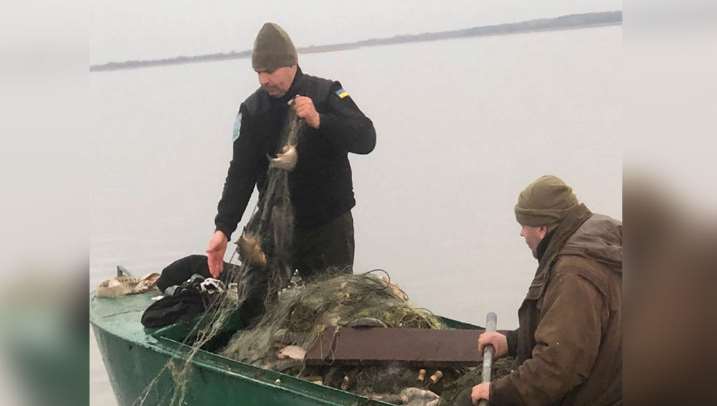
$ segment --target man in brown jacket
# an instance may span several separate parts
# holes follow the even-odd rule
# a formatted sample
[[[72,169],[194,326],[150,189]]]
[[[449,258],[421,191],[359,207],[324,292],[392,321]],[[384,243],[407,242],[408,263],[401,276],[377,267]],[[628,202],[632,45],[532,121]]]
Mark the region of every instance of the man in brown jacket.
[[[622,223],[606,216],[592,213],[585,205],[578,202],[571,188],[555,176],[542,176],[520,193],[515,209],[516,219],[522,226],[521,235],[540,264],[519,311],[519,328],[506,334],[486,332],[480,336],[478,345],[481,353],[485,345],[493,345],[497,358],[508,354],[516,357],[516,368],[507,376],[474,386],[470,398],[475,405],[482,399],[488,399],[491,406],[514,405],[584,405],[597,406],[622,404],[622,333],[621,325],[622,307]]]

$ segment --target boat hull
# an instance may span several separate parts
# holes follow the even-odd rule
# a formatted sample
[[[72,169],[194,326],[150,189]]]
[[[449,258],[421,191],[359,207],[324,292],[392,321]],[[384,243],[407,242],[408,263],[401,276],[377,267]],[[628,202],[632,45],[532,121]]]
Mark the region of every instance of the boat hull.
[[[156,382],[146,394],[144,405],[171,405],[172,397],[177,393],[170,370],[160,373],[170,360],[174,359],[178,367],[183,365],[190,347],[164,337],[156,337],[143,329],[140,322],[141,313],[151,302],[152,293],[113,299],[91,297],[91,323],[114,393],[120,406],[136,406],[146,389],[155,378]],[[313,383],[287,375],[235,361],[207,351],[199,350],[193,360],[189,372],[183,405],[221,406],[232,405],[242,406],[305,405],[389,405],[383,402],[355,395],[351,393]]]
[[[157,331],[145,331],[140,321],[142,313],[152,303],[151,298],[157,291],[117,298],[100,298],[90,295],[90,320],[114,393],[120,406],[157,405],[172,405],[173,396],[179,392],[172,377],[172,369],[164,368],[172,359],[175,371],[184,366],[190,347],[181,343],[182,334],[161,334]],[[389,404],[311,382],[270,370],[239,362],[208,351],[199,350],[192,360],[190,367],[182,405],[220,406],[339,405],[385,405]],[[476,329],[480,327],[448,319],[442,319],[450,328]],[[137,400],[146,394],[143,404]],[[175,333],[183,329],[175,328]]]

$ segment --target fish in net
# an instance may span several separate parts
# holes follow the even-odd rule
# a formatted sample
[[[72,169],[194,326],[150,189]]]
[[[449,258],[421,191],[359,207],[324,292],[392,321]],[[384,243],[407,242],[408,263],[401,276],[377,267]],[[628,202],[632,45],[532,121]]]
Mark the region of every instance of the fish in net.
[[[144,405],[152,392],[157,390],[158,383],[166,374],[170,375],[174,385],[170,393],[161,395],[162,403],[172,406],[184,404],[192,368],[191,364],[198,351],[217,337],[225,328],[249,294],[242,280],[251,267],[261,267],[268,277],[268,287],[266,299],[268,307],[276,300],[279,291],[287,285],[292,275],[290,259],[292,251],[294,215],[291,203],[288,182],[288,173],[295,167],[298,157],[296,145],[305,124],[290,107],[280,138],[280,147],[276,157],[266,157],[270,160],[267,176],[267,185],[259,200],[256,208],[237,242],[237,247],[232,255],[230,263],[239,255],[240,263],[226,282],[230,286],[237,284],[238,290],[237,295],[226,294],[217,296],[216,300],[212,301],[203,315],[198,318],[183,342],[189,349],[183,354],[181,363],[170,359],[132,404],[136,406]]]

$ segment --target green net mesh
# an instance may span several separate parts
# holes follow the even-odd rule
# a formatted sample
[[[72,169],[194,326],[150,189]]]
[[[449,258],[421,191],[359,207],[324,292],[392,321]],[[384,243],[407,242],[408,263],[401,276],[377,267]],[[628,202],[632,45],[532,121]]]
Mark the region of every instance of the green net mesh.
[[[389,327],[441,328],[441,321],[426,310],[417,308],[411,305],[403,291],[393,284],[385,273],[375,271],[364,274],[329,277],[301,286],[294,287],[282,291],[278,301],[270,307],[264,317],[254,329],[237,333],[222,353],[228,357],[265,367],[272,367],[276,362],[276,352],[278,348],[289,345],[296,345],[307,349],[328,326],[346,326],[354,322],[369,319],[377,320]]]
[[[447,381],[441,394],[440,406],[463,405],[469,397],[472,387],[482,382],[482,366],[468,369],[460,376],[456,379]],[[491,379],[493,380],[509,374],[513,368],[515,360],[511,357],[506,357],[494,361],[492,367]]]
[[[420,387],[438,394],[448,393],[452,397],[457,397],[459,392],[473,382],[480,382],[481,368],[444,368],[440,370],[441,377],[435,383],[429,379],[437,370],[428,368],[424,373],[423,379],[419,381],[420,367],[410,367],[399,363],[373,366],[350,366],[334,365],[319,367],[306,367],[300,359],[282,358],[282,349],[289,347],[307,350],[328,326],[350,326],[354,324],[368,322],[388,327],[440,329],[445,328],[440,320],[429,311],[412,305],[403,291],[393,283],[383,271],[374,271],[364,274],[336,276],[283,290],[278,300],[254,329],[237,332],[221,353],[226,356],[244,362],[298,376],[311,381],[391,403],[403,404],[400,394],[405,388]],[[501,361],[499,365],[509,365],[510,361]]]

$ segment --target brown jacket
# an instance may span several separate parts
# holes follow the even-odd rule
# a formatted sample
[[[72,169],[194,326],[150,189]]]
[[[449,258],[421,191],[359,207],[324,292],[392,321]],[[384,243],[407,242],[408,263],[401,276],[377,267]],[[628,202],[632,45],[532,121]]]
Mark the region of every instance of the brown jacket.
[[[509,352],[516,357],[518,367],[510,374],[491,383],[490,401],[491,406],[512,405],[584,405],[597,406],[622,404],[622,331],[621,327],[622,305],[622,223],[606,216],[592,213],[582,204],[573,209],[553,233],[541,258],[535,277],[519,310],[519,329],[508,334]]]

